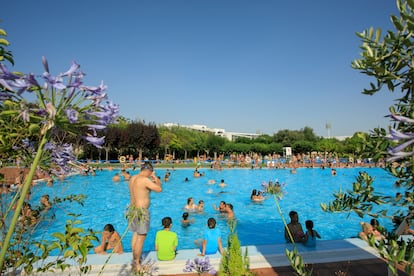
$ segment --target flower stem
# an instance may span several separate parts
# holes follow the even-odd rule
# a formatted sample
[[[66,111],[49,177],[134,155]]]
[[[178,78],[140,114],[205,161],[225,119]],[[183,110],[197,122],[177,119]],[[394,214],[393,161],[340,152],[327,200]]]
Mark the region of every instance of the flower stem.
[[[31,185],[34,174],[42,156],[43,152],[44,145],[46,144],[49,131],[47,131],[45,135],[43,135],[38,148],[36,155],[30,168],[30,170],[26,178],[23,186],[21,191],[20,198],[18,199],[16,208],[6,235],[4,242],[3,242],[0,254],[0,273],[2,272],[4,263],[5,255],[10,243],[11,238],[14,232],[15,228],[17,222],[25,200],[26,195],[27,195]]]
[[[296,245],[292,235],[288,227],[287,228],[287,223],[283,215],[282,211],[278,202],[277,196],[275,195],[274,194],[274,199],[280,215],[286,230],[288,233],[290,239],[295,249],[296,247]]]

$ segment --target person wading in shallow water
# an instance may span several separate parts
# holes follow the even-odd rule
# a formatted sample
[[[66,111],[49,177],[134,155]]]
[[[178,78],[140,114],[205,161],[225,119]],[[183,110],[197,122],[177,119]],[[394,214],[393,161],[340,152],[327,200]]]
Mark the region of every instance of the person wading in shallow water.
[[[287,230],[285,227],[285,238],[287,242],[302,242],[302,243],[306,241],[306,236],[304,232],[303,231],[302,225],[299,223],[299,219],[298,214],[296,211],[290,211],[289,215],[291,220],[291,221],[287,226]],[[292,241],[288,232],[288,229],[291,234],[293,239],[293,241]]]
[[[150,191],[158,192],[162,191],[161,181],[155,174],[153,167],[150,162],[145,162],[142,166],[139,174],[132,176],[129,182],[130,198],[130,207],[127,216],[129,224],[129,229],[134,232],[132,237],[133,269],[135,271],[139,270],[141,266],[140,261],[143,245],[147,234],[149,230],[150,222],[149,212],[150,202]]]

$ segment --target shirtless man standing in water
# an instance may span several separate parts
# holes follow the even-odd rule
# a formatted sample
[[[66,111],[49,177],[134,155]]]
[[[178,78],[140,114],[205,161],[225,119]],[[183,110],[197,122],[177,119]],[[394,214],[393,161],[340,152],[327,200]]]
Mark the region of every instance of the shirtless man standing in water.
[[[141,167],[140,173],[131,177],[129,182],[130,198],[130,207],[128,212],[129,228],[133,233],[132,242],[133,264],[133,269],[137,271],[140,267],[140,261],[143,245],[147,234],[149,230],[150,222],[149,218],[150,196],[150,191],[158,192],[162,191],[161,181],[155,174],[153,167],[150,162],[145,162]]]

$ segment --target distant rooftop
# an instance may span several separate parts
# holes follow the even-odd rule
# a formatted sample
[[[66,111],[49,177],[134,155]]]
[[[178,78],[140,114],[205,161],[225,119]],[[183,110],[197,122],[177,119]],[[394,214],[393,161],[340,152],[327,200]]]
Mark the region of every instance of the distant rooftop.
[[[192,125],[181,125],[173,123],[165,123],[164,126],[170,128],[176,126],[178,126],[194,130],[196,131],[213,133],[214,135],[226,138],[231,141],[233,141],[237,138],[242,137],[252,139],[256,138],[262,134],[252,133],[230,132],[226,132],[225,129],[219,128],[210,128],[205,125],[194,124]]]
[[[222,128],[209,128],[208,126],[204,125],[197,124],[187,125],[182,125],[174,123],[164,123],[163,126],[170,128],[175,126],[176,127],[181,127],[194,130],[196,131],[213,133],[214,135],[226,138],[231,141],[233,141],[238,138],[242,137],[245,138],[254,139],[258,137],[263,134],[258,133],[254,133],[232,132],[226,132],[226,130]],[[344,141],[346,138],[350,138],[353,136],[333,136],[329,137],[323,137],[327,139],[330,138],[334,138],[340,141]]]

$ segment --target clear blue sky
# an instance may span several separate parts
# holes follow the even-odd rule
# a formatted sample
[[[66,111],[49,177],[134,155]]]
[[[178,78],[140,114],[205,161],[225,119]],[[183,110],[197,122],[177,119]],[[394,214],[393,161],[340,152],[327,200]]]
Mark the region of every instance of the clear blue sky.
[[[203,124],[213,128],[223,128],[227,131],[273,133],[283,129],[298,130],[306,126],[312,127],[317,135],[326,136],[325,122],[331,123],[331,136],[351,135],[358,131],[368,131],[379,126],[386,127],[389,121],[384,118],[392,101],[400,95],[387,92],[372,96],[362,95],[361,91],[374,80],[350,68],[352,60],[359,57],[361,42],[355,34],[373,26],[384,30],[392,29],[389,15],[397,13],[395,0],[299,0],[295,1],[261,0],[168,0],[158,1],[72,0],[68,1],[44,0],[16,1],[3,1],[0,28],[6,29],[15,59],[15,69],[24,72],[43,73],[41,57],[47,56],[52,73],[65,72],[73,59],[80,64],[87,76],[84,81],[89,85],[98,85],[102,79],[107,85],[110,98],[120,105],[120,112],[124,117],[156,123]]]

